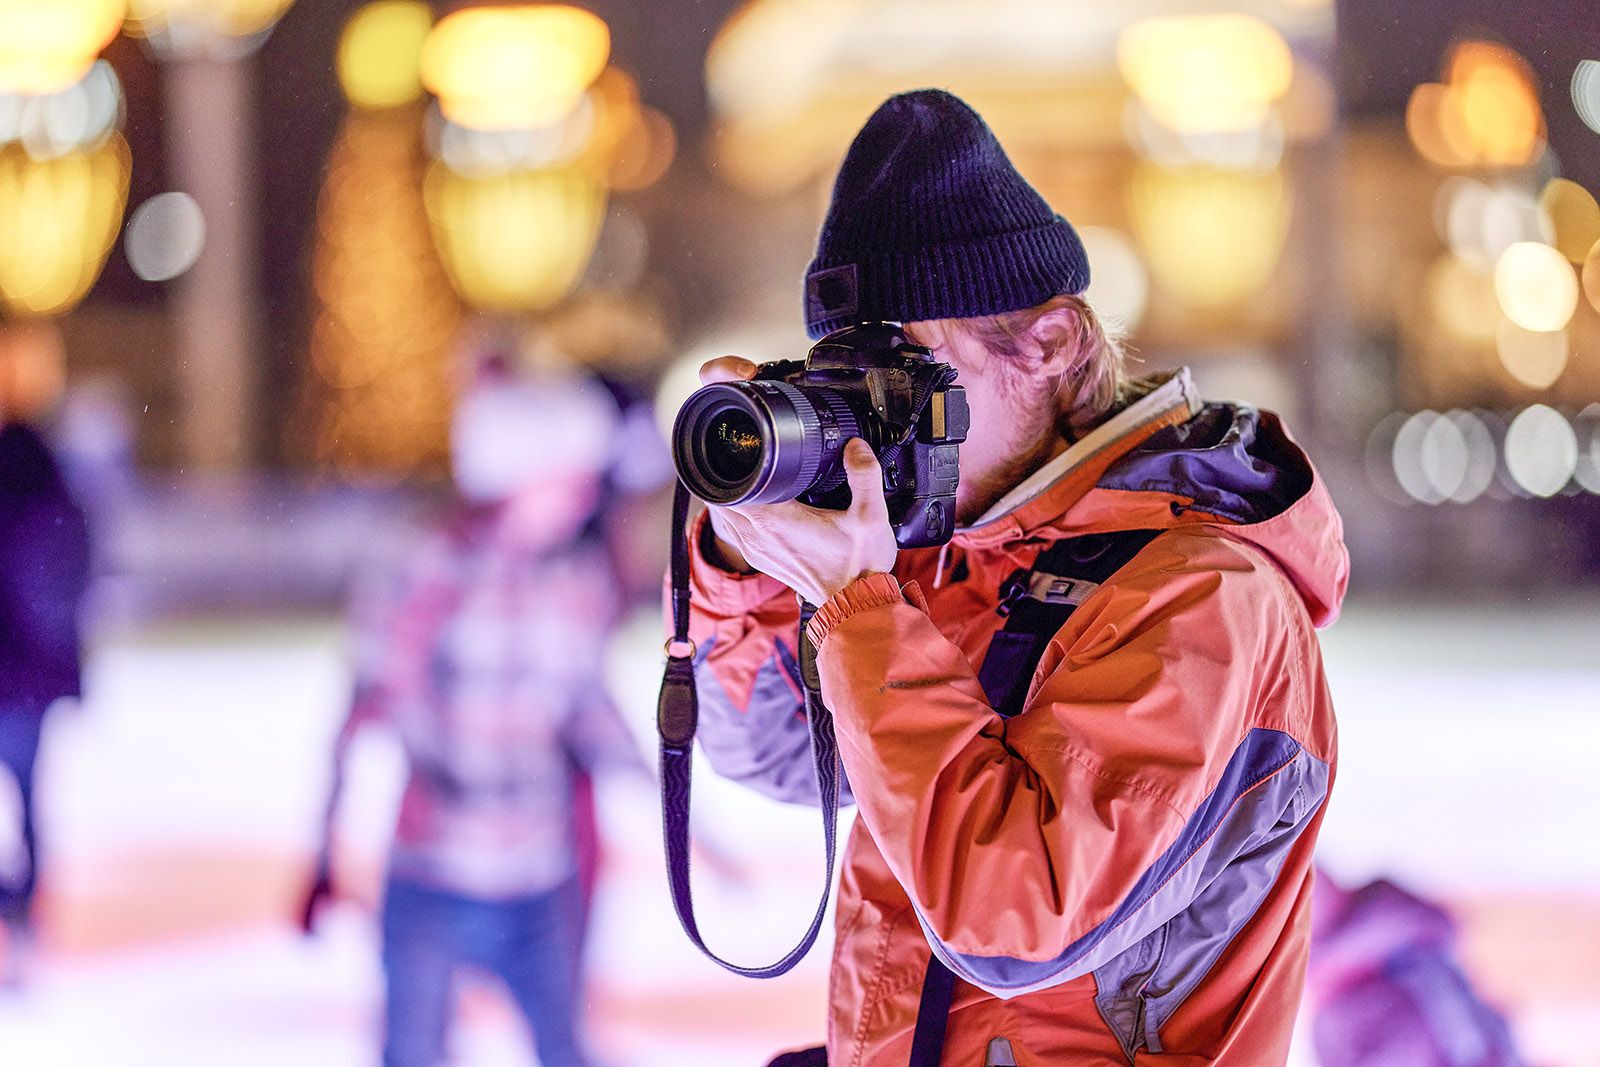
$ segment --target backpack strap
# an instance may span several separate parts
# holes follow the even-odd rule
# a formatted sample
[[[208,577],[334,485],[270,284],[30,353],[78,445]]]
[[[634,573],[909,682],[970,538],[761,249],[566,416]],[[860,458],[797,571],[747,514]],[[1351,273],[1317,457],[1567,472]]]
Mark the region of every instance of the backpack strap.
[[[1003,584],[997,612],[1006,619],[1003,629],[995,634],[978,674],[981,687],[996,712],[1007,719],[1021,713],[1032,678],[1048,642],[1090,595],[1164,531],[1146,529],[1087,535],[1058,541],[1041,553],[1030,570],[1017,570]],[[953,993],[954,976],[936,954],[931,956],[920,1000],[909,1067],[938,1067]]]
[[[1003,629],[995,634],[979,672],[979,681],[990,703],[1001,716],[1010,718],[1021,712],[1034,672],[1049,641],[1086,598],[1160,534],[1163,530],[1131,530],[1077,537],[1056,542],[1040,555],[1031,570],[1017,570],[1003,584],[997,612],[1007,619]]]

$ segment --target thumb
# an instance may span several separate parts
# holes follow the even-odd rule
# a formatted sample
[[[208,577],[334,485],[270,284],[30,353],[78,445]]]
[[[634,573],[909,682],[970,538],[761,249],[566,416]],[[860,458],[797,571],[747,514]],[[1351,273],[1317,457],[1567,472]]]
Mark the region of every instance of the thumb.
[[[882,469],[870,446],[860,438],[852,438],[846,444],[843,451],[843,459],[845,471],[852,498],[852,507],[865,509],[869,513],[883,516],[887,522],[887,511],[884,494]]]

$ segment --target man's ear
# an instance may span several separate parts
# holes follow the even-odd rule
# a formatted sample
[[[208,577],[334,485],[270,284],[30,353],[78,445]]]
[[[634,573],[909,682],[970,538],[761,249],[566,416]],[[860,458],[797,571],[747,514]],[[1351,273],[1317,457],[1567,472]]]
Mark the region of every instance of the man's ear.
[[[1039,369],[1047,375],[1062,377],[1075,366],[1080,354],[1078,339],[1083,327],[1078,311],[1070,307],[1055,307],[1041,313],[1033,322],[1026,333],[1031,347],[1035,349],[1040,360]]]

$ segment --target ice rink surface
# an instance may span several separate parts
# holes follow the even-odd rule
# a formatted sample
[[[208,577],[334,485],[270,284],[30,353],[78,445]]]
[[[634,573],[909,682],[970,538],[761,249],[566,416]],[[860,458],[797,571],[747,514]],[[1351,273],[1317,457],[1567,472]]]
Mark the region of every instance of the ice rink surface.
[[[164,627],[102,637],[93,653],[86,703],[53,716],[40,766],[46,860],[40,936],[21,986],[0,992],[0,1064],[22,1067],[282,1067],[357,1067],[374,1062],[381,987],[370,907],[403,768],[394,744],[372,733],[357,746],[350,802],[340,815],[340,874],[354,896],[306,939],[290,923],[310,858],[327,780],[326,753],[343,711],[346,681],[337,624],[312,618]],[[1591,1032],[1600,1012],[1600,857],[1594,826],[1600,798],[1600,601],[1412,607],[1356,603],[1323,640],[1341,720],[1342,763],[1323,837],[1323,865],[1343,881],[1387,875],[1448,901],[1463,919],[1463,953],[1474,974],[1511,1014],[1520,1039],[1542,1067],[1600,1067]],[[606,862],[590,949],[589,1027],[598,1053],[615,1067],[759,1067],[774,1050],[821,1039],[827,947],[823,945],[793,975],[765,983],[735,978],[700,958],[680,933],[667,900],[654,791],[647,781],[601,782]],[[728,955],[766,963],[799,936],[822,876],[816,814],[778,806],[717,780],[702,767],[694,794],[705,847],[697,885],[706,936]],[[464,982],[453,1043],[456,1064],[495,1067],[534,1064],[521,1024],[491,984]],[[656,619],[642,617],[619,644],[611,675],[620,699],[646,744],[660,655]],[[1301,1046],[1296,1067],[1314,1063]]]

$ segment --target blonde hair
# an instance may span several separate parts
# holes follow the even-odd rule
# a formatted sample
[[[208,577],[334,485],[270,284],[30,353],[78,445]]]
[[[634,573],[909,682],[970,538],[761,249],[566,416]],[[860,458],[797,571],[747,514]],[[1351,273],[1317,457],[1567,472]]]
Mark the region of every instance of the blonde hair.
[[[1036,343],[1046,357],[1065,350],[1075,354],[1056,387],[1058,418],[1064,431],[1080,430],[1098,422],[1117,405],[1125,388],[1125,353],[1119,330],[1104,324],[1090,305],[1079,295],[1061,294],[1035,307],[994,315],[952,321],[948,324],[969,333],[995,354],[1019,363],[1030,358]],[[1051,328],[1043,334],[1034,333],[1041,319],[1063,310],[1072,313],[1066,316],[1055,315]]]

